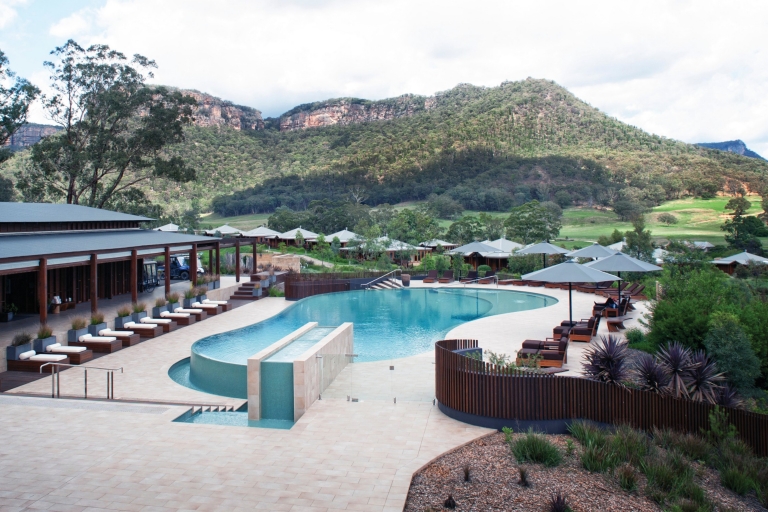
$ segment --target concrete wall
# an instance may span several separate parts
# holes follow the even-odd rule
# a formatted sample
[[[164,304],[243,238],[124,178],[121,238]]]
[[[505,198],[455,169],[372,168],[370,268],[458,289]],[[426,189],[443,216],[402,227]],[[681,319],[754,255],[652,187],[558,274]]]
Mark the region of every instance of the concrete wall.
[[[260,373],[261,362],[269,357],[296,339],[317,326],[318,322],[310,322],[302,327],[250,357],[247,359],[247,383],[248,405],[248,416],[250,420],[257,420],[261,419],[261,402],[260,398],[261,388],[261,371]]]
[[[352,354],[354,347],[353,323],[344,323],[325,337],[306,352],[294,360],[294,422],[298,420],[309,408],[319,396],[338,375],[349,362],[350,358],[345,354]],[[317,358],[319,354],[323,358]]]

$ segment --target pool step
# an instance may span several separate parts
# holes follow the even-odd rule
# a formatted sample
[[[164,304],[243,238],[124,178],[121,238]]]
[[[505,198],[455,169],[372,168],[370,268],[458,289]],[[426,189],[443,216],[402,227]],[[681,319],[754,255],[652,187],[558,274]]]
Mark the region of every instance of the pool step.
[[[223,405],[219,406],[193,406],[191,411],[193,415],[198,413],[207,412],[234,412],[235,410],[234,406],[228,405]]]
[[[396,289],[403,288],[402,284],[398,281],[393,279],[386,279],[370,287],[370,289]]]

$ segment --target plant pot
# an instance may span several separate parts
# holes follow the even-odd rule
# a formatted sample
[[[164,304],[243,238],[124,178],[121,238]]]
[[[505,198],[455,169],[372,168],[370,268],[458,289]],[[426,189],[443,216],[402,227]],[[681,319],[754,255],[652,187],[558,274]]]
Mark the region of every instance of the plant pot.
[[[0,322],[9,322],[13,319],[14,315],[15,314],[11,312],[8,312],[4,313],[0,313]]]
[[[18,360],[20,354],[28,351],[32,350],[32,342],[23,345],[17,346],[10,346],[6,347],[6,360]]]
[[[254,287],[252,290],[252,296],[257,297],[263,296],[262,295],[262,288],[260,287]]]
[[[55,336],[53,336],[43,339],[37,339],[33,340],[33,349],[38,353],[42,354],[46,352],[46,347],[51,345],[57,343],[57,340]]]
[[[411,278],[412,277],[408,274],[402,274],[401,277],[402,286],[409,287]]]
[[[147,317],[147,313],[145,312],[141,312],[139,313],[132,313],[131,316],[132,321],[136,322],[140,322],[140,319],[143,318]]]
[[[84,335],[89,333],[87,326],[86,328],[76,330],[72,329],[67,331],[67,342],[78,342],[80,337]]]
[[[169,303],[167,307],[168,308],[167,310],[172,313],[176,311],[174,310],[181,307],[181,303]]]
[[[98,336],[99,335],[99,331],[107,328],[107,324],[105,323],[98,323],[100,324],[93,325],[89,325],[87,328],[88,332],[94,336]]]
[[[168,312],[168,307],[166,304],[165,306],[155,307],[152,308],[152,317],[155,318],[161,318],[161,313],[164,312]]]
[[[117,317],[115,320],[115,329],[123,329],[125,323],[132,322],[133,320],[131,316],[126,316],[124,317]]]
[[[183,304],[184,308],[191,308],[193,303],[198,301],[196,298],[193,298],[189,299],[185,298],[183,300]]]
[[[269,276],[269,282],[270,284],[274,284],[276,281],[276,277],[274,274]]]
[[[220,282],[218,279],[217,281],[213,281],[210,283],[213,290],[214,289],[219,289],[220,287]]]
[[[205,300],[207,299],[207,295],[201,295],[196,297],[196,302],[200,302],[201,303]]]

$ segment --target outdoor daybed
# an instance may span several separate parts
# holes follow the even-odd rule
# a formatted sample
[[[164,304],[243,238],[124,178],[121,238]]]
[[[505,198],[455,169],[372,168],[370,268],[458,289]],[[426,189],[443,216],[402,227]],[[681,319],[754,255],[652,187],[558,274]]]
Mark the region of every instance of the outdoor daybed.
[[[70,359],[65,355],[43,354],[38,354],[33,350],[21,353],[18,360],[7,360],[7,371],[22,371],[39,372],[41,367],[47,363],[51,363],[70,364]]]
[[[113,337],[120,341],[123,347],[129,347],[137,344],[141,342],[140,335],[131,331],[117,331],[109,329],[103,329],[98,332],[102,336]]]
[[[94,336],[90,334],[86,334],[79,337],[77,342],[70,342],[68,346],[84,347],[94,352],[105,353],[111,353],[123,348],[123,343],[114,336]]]
[[[133,322],[129,322],[124,324],[124,328],[125,327],[134,331],[138,333],[142,337],[149,338],[153,338],[159,336],[163,334],[163,328],[156,324],[144,324]]]
[[[165,311],[161,313],[161,317],[173,320],[179,325],[186,326],[193,324],[197,319],[189,313],[172,313]]]
[[[140,322],[144,324],[153,324],[157,325],[161,327],[164,333],[170,332],[176,329],[177,325],[173,320],[161,318],[162,319],[157,319],[149,317],[140,318]]]

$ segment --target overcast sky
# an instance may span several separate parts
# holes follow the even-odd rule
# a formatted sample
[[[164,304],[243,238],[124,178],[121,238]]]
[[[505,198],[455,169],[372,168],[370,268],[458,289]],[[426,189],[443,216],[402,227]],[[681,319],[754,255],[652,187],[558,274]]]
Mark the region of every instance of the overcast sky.
[[[768,41],[768,1],[725,1],[535,1],[303,0],[0,0],[0,47],[10,59],[12,69],[44,88],[48,77],[42,65],[50,50],[72,37],[81,44],[104,43],[127,54],[139,53],[158,61],[155,82],[199,90],[261,110],[265,116],[276,116],[297,104],[342,96],[378,99],[409,93],[428,95],[464,83],[487,86],[532,77],[554,80],[597,108],[621,120],[657,134],[689,142],[743,139],[750,148],[768,157]],[[38,110],[32,120],[46,122]]]

